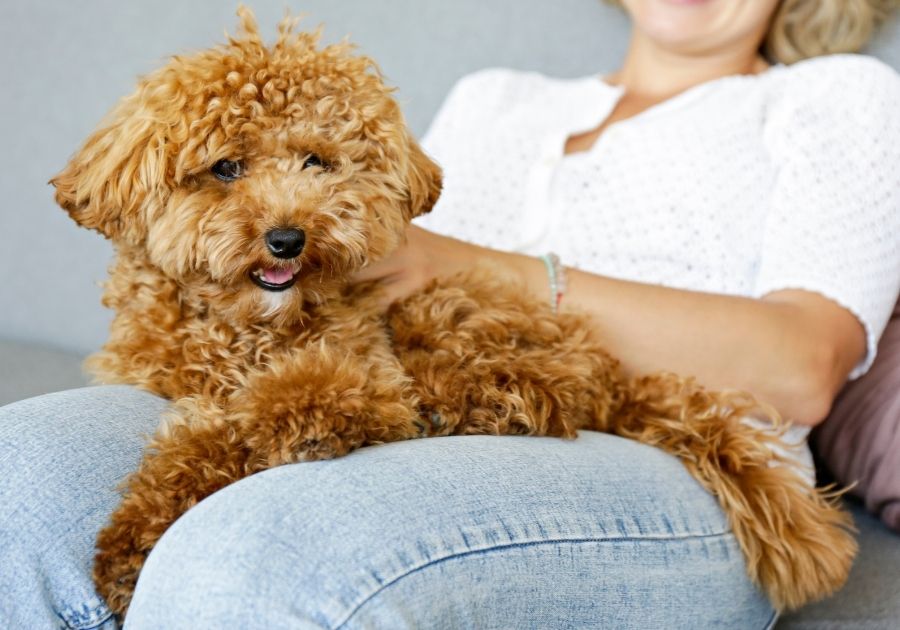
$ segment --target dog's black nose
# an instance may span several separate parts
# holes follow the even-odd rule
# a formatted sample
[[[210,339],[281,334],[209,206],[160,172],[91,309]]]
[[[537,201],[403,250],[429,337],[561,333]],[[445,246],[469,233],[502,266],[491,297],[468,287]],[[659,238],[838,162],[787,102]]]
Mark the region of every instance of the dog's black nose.
[[[305,244],[305,233],[301,230],[292,228],[290,229],[274,229],[267,232],[265,236],[266,243],[269,250],[275,257],[286,259],[294,258],[300,254]]]

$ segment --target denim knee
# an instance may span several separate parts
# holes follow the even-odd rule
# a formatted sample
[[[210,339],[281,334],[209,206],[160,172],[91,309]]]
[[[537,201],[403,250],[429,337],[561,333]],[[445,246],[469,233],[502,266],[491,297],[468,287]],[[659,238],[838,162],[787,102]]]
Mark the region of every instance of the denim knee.
[[[586,433],[574,442],[540,438],[490,437],[440,438],[366,448],[339,460],[299,464],[270,470],[223,489],[188,512],[165,534],[146,562],[128,617],[128,628],[251,627],[317,628],[592,627],[767,627],[773,610],[746,577],[742,555],[717,504],[687,474],[679,462],[653,449],[606,435]]]

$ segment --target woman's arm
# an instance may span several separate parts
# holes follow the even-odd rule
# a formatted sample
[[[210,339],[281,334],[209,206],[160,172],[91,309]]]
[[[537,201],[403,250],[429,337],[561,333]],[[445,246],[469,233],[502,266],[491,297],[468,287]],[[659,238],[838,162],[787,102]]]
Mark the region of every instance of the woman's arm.
[[[866,346],[864,328],[850,312],[816,293],[797,290],[778,291],[760,299],[708,294],[615,279],[568,269],[568,288],[562,303],[590,314],[610,352],[619,358],[627,371],[638,374],[664,370],[693,376],[710,389],[743,389],[774,406],[782,415],[801,424],[814,425],[825,418],[833,400],[853,367],[862,359]],[[386,286],[388,300],[398,299],[422,287],[430,279],[466,269],[477,262],[493,264],[501,270],[518,275],[535,297],[550,300],[546,266],[537,258],[484,248],[411,226],[406,244],[388,258],[364,270],[358,279],[380,278]]]

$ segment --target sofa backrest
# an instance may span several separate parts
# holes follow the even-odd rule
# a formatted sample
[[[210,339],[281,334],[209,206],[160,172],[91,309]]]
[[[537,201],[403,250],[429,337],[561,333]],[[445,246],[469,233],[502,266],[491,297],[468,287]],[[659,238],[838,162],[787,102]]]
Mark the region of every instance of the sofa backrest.
[[[105,276],[112,249],[100,236],[77,227],[54,203],[48,182],[117,99],[131,91],[135,77],[156,67],[168,55],[208,46],[223,39],[223,30],[235,31],[234,3],[213,0],[130,2],[99,0],[88,3],[63,3],[52,0],[31,0],[6,6],[0,26],[0,52],[7,61],[0,99],[0,136],[5,144],[0,160],[0,338],[41,343],[84,353],[102,344],[111,314],[101,307],[99,283]],[[307,15],[303,23],[308,28],[325,22],[326,41],[348,36],[380,64],[389,82],[399,87],[398,94],[413,130],[421,135],[452,83],[462,75],[482,67],[499,66],[532,69],[559,76],[575,76],[612,70],[621,57],[627,37],[627,21],[621,12],[598,0],[461,0],[434,2],[423,0],[249,0],[263,30],[271,36],[285,6]],[[871,52],[900,69],[900,25],[896,19],[881,34]]]

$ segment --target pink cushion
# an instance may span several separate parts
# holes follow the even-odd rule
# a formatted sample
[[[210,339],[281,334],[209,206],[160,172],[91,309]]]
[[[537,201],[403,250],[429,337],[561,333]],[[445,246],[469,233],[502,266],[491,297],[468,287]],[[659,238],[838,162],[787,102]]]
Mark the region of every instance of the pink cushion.
[[[850,492],[864,499],[868,509],[878,515],[894,530],[900,531],[900,302],[899,300],[880,342],[876,359],[869,372],[846,386],[837,399],[829,416],[816,431],[814,444],[820,457],[841,484],[855,483],[859,484]]]

